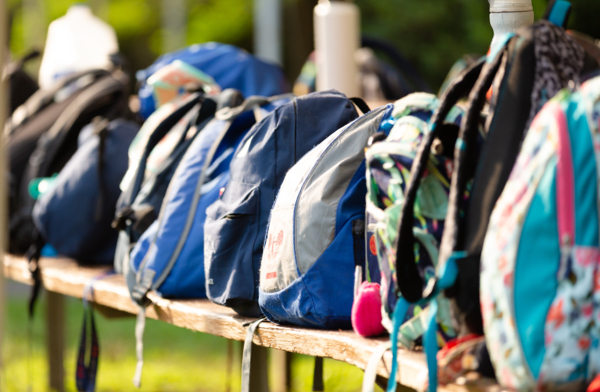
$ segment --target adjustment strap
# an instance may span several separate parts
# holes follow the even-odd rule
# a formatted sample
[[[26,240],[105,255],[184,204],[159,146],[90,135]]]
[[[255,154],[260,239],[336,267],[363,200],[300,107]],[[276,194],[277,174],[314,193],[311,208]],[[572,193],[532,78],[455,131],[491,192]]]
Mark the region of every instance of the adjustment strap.
[[[33,318],[35,305],[39,296],[42,284],[41,275],[39,265],[39,259],[41,255],[41,251],[45,243],[37,229],[35,229],[33,235],[33,243],[27,251],[26,254],[26,258],[28,261],[29,270],[34,283],[30,295],[28,306],[28,313],[30,322]]]
[[[93,299],[93,283],[99,280],[116,273],[112,270],[104,274],[98,276],[89,281],[85,286],[82,298],[83,300],[83,320],[77,359],[76,376],[76,384],[78,392],[93,392],[95,388],[99,355],[99,344],[95,322],[92,308],[89,303],[89,299]],[[88,344],[88,332],[87,323],[88,317],[90,320],[90,350],[87,354]]]
[[[136,351],[137,361],[135,374],[133,379],[133,383],[137,388],[141,388],[141,381],[143,366],[143,336],[145,328],[146,317],[145,315],[146,307],[140,307],[137,316],[135,331],[136,345]]]
[[[397,380],[396,382],[398,363],[397,359],[398,345],[398,333],[410,305],[404,297],[400,297],[397,302],[394,312],[393,319],[393,330],[391,336],[392,365],[388,382],[387,392],[395,392],[397,387]]]
[[[250,381],[251,361],[251,357],[252,343],[254,334],[260,323],[267,321],[266,316],[250,323],[247,332],[245,340],[243,349],[242,362],[242,383],[241,392],[250,392]]]
[[[104,204],[108,193],[105,181],[104,182],[105,164],[106,142],[108,135],[108,129],[109,121],[105,118],[103,119],[96,117],[93,122],[94,126],[94,134],[98,136],[99,140],[98,151],[98,163],[97,167],[98,183],[98,194],[97,205],[95,215],[95,219],[97,222],[101,221],[103,214]]]
[[[374,392],[377,373],[377,368],[379,363],[382,359],[385,352],[391,348],[391,341],[388,341],[376,347],[371,356],[364,371],[362,387],[362,392]]]

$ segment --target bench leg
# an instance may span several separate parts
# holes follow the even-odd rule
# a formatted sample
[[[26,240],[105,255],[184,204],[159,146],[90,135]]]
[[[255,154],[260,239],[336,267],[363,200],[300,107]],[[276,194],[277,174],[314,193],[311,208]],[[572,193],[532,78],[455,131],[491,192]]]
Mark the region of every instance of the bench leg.
[[[49,382],[50,390],[54,392],[64,392],[64,367],[63,363],[64,351],[64,336],[65,314],[64,295],[48,291],[46,293],[47,307],[46,325],[47,335],[47,346],[49,370]]]
[[[292,353],[274,349],[270,349],[271,361],[271,369],[277,376],[275,379],[274,392],[287,392],[291,391],[291,373]]]
[[[268,374],[267,357],[268,348],[259,346],[253,344],[251,360],[250,379],[250,391],[255,392],[269,392]]]

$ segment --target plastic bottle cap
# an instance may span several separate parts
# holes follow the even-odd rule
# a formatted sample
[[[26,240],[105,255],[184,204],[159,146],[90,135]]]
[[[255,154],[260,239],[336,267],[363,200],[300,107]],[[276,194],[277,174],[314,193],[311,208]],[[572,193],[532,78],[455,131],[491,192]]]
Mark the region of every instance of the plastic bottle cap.
[[[490,13],[511,12],[528,12],[533,11],[532,2],[531,0],[489,0],[490,6]]]

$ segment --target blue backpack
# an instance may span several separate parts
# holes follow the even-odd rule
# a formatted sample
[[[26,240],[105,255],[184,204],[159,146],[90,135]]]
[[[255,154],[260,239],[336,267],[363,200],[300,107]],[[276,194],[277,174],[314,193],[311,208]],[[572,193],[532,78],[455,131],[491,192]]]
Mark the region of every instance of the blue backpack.
[[[387,105],[367,113],[349,125],[337,131],[309,152],[287,173],[270,214],[269,226],[261,263],[259,304],[266,317],[272,322],[310,327],[334,329],[350,327],[354,288],[355,267],[360,266],[364,271],[365,259],[365,216],[366,182],[365,151],[370,137],[383,129],[382,125],[391,115],[393,105]]]
[[[136,73],[137,80],[142,84],[138,93],[140,100],[140,112],[145,119],[155,110],[156,106],[152,93],[152,89],[146,84],[146,80],[158,70],[176,60],[180,60],[197,68],[213,78],[222,89],[234,88],[240,91],[246,97],[255,96],[273,96],[285,93],[290,90],[281,67],[260,60],[242,49],[229,45],[212,42],[203,44],[196,44],[175,52],[169,53],[161,56],[149,67]]]
[[[205,263],[207,296],[213,302],[230,307],[241,315],[256,316],[261,314],[258,302],[259,269],[269,212],[287,171],[305,154],[338,129],[359,116],[351,101],[339,92],[327,91],[305,95],[279,107],[253,127],[238,147],[231,162],[229,183],[217,201],[208,208],[205,226]]]
[[[127,281],[134,300],[142,305],[147,292],[156,289],[163,297],[178,298],[206,298],[204,271],[204,222],[206,218],[206,208],[217,199],[222,188],[226,186],[229,176],[229,167],[234,151],[245,134],[256,122],[256,117],[265,115],[286,100],[277,98],[250,97],[241,106],[231,110],[227,108],[217,113],[216,118],[206,125],[187,150],[180,163],[170,183],[159,217],[144,233],[131,253],[131,267],[127,274]]]
[[[126,275],[130,266],[129,259],[130,253],[133,247],[143,233],[157,218],[171,179],[184,154],[196,136],[213,117],[218,107],[227,107],[238,104],[242,98],[236,90],[226,90],[216,97],[207,97],[201,94],[194,94],[182,101],[174,111],[155,127],[144,146],[143,152],[132,180],[119,199],[113,224],[120,232],[114,262],[116,272]],[[184,124],[185,130],[166,159],[159,167],[157,171],[147,174],[146,167],[149,155],[159,143],[184,117],[188,116],[190,112],[195,113],[191,120]]]
[[[48,185],[49,189],[38,198],[33,211],[34,222],[44,241],[49,244],[60,254],[74,259],[83,264],[110,264],[113,260],[117,239],[117,232],[110,228],[116,202],[120,193],[119,184],[128,167],[127,150],[139,128],[137,124],[123,120],[100,120],[83,129],[79,137],[79,148],[53,181]]]

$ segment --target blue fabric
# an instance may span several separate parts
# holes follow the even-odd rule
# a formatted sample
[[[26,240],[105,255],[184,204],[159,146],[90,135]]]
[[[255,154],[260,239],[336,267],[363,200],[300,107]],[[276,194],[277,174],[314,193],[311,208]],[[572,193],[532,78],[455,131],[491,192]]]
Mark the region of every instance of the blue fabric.
[[[144,269],[148,268],[156,272],[154,282],[168,268],[168,264],[182,235],[187,220],[190,213],[200,174],[205,163],[206,155],[218,136],[227,124],[220,120],[213,120],[204,128],[188,148],[171,182],[169,193],[161,211],[161,219],[157,220],[145,231],[131,253],[132,264],[136,272],[140,264],[144,261]],[[221,142],[207,171],[207,176],[201,188],[201,196],[194,213],[194,220],[184,245],[166,279],[155,289],[165,297],[178,298],[206,298],[204,272],[204,223],[206,216],[206,208],[218,198],[220,190],[226,185],[229,178],[229,166],[235,149],[245,134],[255,122],[254,112],[249,111],[244,113],[234,121]],[[274,105],[267,105],[263,110],[264,115],[273,109]]]
[[[44,238],[59,254],[73,258],[84,264],[111,264],[114,256],[118,233],[110,225],[115,212],[115,206],[120,193],[119,184],[128,167],[128,147],[139,129],[139,125],[122,120],[115,120],[108,125],[104,153],[103,183],[106,190],[102,204],[101,214],[97,216],[100,190],[98,170],[99,154],[99,136],[91,136],[88,129],[87,137],[80,139],[81,145],[58,175],[52,188],[41,196],[36,203],[33,213],[34,222]]]
[[[424,335],[424,350],[426,355],[426,359],[429,371],[428,376],[429,384],[427,389],[431,392],[437,392],[437,355],[438,351],[437,332],[438,327],[437,326],[436,318],[438,310],[438,304],[436,299],[434,297],[429,305],[429,312],[427,324],[427,329]]]
[[[246,98],[253,95],[268,96],[278,95],[290,91],[281,67],[258,59],[242,49],[229,45],[211,42],[203,44],[196,44],[175,52],[170,53],[160,56],[149,68],[137,72],[136,77],[141,86],[138,94],[140,101],[140,114],[146,119],[156,108],[151,87],[145,84],[146,80],[159,69],[177,60],[183,61],[199,69],[213,78],[222,89],[234,88],[242,92]]]
[[[282,324],[291,324],[315,328],[337,329],[342,328],[351,328],[351,313],[353,298],[355,257],[354,252],[353,221],[357,219],[364,220],[364,205],[366,193],[365,178],[365,168],[363,163],[350,184],[344,196],[349,195],[346,199],[356,205],[362,204],[362,211],[353,212],[345,210],[338,214],[338,223],[343,221],[343,226],[336,229],[336,234],[331,244],[307,272],[284,290],[273,293],[260,292],[259,303],[263,312],[271,321]]]
[[[259,316],[258,299],[259,269],[270,210],[287,171],[305,154],[335,131],[358,117],[355,107],[344,95],[334,91],[327,91],[306,95],[280,107],[253,127],[238,147],[231,163],[230,180],[221,197],[208,208],[205,229],[205,262],[208,298],[213,302],[231,307],[240,314],[251,316]]]
[[[514,302],[515,320],[521,341],[524,355],[536,380],[545,354],[544,329],[548,311],[555,297],[558,285],[557,280],[557,274],[560,262],[560,255],[556,201],[556,159],[552,159],[539,184],[526,216],[521,235],[514,273],[514,295],[516,300]]]
[[[401,326],[405,318],[409,308],[409,304],[404,297],[400,297],[396,304],[393,316],[393,328],[391,336],[392,364],[386,392],[395,392],[397,387],[396,377],[398,365],[397,357],[398,351],[398,334]]]

